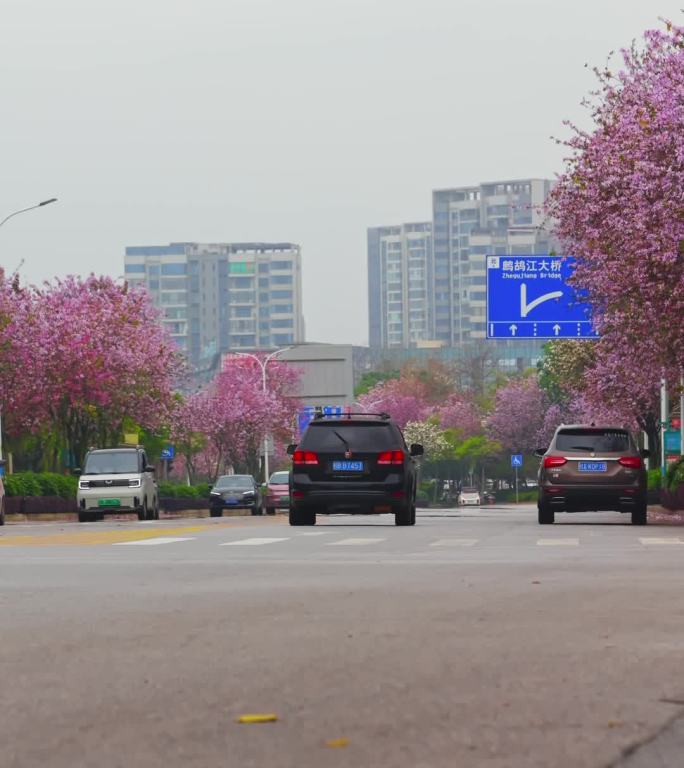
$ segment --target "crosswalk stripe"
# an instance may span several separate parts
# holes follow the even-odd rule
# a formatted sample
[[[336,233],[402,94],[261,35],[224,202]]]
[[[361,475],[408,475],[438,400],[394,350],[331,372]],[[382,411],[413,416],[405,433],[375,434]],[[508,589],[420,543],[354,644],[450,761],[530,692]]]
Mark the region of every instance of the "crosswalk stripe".
[[[111,545],[113,546],[125,546],[136,545],[151,546],[168,544],[193,540],[197,537],[160,537],[158,538],[152,538],[137,540],[122,542],[116,542]]]
[[[443,539],[439,539],[431,543],[430,546],[438,547],[461,546],[473,546],[478,543],[479,539],[466,539],[448,538]]]
[[[221,546],[260,546],[289,540],[290,537],[279,538],[273,537],[255,537],[234,541],[221,543]]]
[[[382,542],[386,540],[385,538],[349,538],[341,540],[335,542],[331,542],[326,545],[330,546],[356,546],[369,545],[375,543]]]
[[[681,539],[672,537],[664,538],[650,537],[652,538],[639,538],[639,542],[643,545],[649,546],[650,545],[680,545],[684,543]]]
[[[551,538],[547,539],[540,539],[536,542],[538,546],[575,546],[579,545],[579,539],[575,538]]]

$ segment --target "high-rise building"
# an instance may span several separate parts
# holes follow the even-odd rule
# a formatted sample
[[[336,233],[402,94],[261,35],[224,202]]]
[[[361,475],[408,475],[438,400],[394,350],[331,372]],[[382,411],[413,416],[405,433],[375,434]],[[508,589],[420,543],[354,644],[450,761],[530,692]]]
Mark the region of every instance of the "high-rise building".
[[[463,342],[486,339],[486,255],[538,254],[546,253],[555,245],[545,226],[541,208],[554,182],[544,179],[525,179],[487,183],[477,186],[435,190],[433,194],[433,326],[434,338],[449,347]]]
[[[432,253],[431,223],[425,222],[373,228],[368,228],[368,292],[370,345],[374,347],[403,348],[414,347],[431,337],[429,312],[431,299],[430,268]]]
[[[164,246],[130,246],[125,251],[125,275],[131,285],[145,285],[155,305],[161,309],[165,326],[193,365],[198,366],[216,355],[232,351],[264,349],[304,342],[304,324],[302,310],[301,259],[300,246],[290,243],[174,243]]]

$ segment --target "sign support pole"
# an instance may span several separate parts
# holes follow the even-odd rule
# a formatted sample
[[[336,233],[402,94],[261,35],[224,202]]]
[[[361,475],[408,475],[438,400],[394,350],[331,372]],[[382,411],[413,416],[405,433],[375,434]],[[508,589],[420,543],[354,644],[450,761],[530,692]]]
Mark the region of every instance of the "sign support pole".
[[[661,378],[661,427],[660,436],[661,458],[661,474],[664,479],[667,469],[665,449],[665,432],[668,424],[669,410],[667,383],[665,378]]]
[[[519,502],[518,489],[519,485],[518,480],[518,467],[516,463],[515,470],[515,488],[516,506]]]

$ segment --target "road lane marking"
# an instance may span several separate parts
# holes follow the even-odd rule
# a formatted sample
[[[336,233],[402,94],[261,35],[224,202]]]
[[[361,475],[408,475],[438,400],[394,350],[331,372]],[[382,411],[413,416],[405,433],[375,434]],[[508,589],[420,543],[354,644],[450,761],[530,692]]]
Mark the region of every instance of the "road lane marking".
[[[254,537],[251,538],[228,542],[224,542],[219,546],[260,546],[289,540],[290,537],[281,538],[271,537]]]
[[[142,545],[151,546],[168,544],[187,541],[195,540],[197,537],[161,537],[157,538],[120,542],[115,542],[112,546],[121,546]]]
[[[652,545],[680,545],[684,543],[681,539],[672,537],[664,538],[650,537],[652,538],[639,538],[639,542],[643,545],[647,546]]]
[[[579,546],[579,539],[575,538],[550,538],[548,539],[540,539],[536,542],[538,546]]]
[[[327,535],[330,535],[334,532],[330,531],[319,531],[315,532],[310,532],[298,533],[297,536],[306,536],[311,537]]]
[[[241,527],[228,523],[222,524],[178,526],[173,528],[169,527],[148,528],[142,529],[136,527],[128,529],[104,530],[97,528],[95,523],[87,529],[71,532],[30,535],[0,535],[0,547],[32,547],[77,546],[93,546],[148,539],[157,538],[162,534],[169,536],[213,531],[219,528]]]
[[[438,547],[461,546],[473,546],[478,543],[479,539],[466,539],[448,538],[443,539],[439,539],[431,543],[430,546]]]
[[[335,542],[331,542],[326,545],[330,546],[359,546],[368,545],[385,541],[385,538],[349,538],[341,540]]]

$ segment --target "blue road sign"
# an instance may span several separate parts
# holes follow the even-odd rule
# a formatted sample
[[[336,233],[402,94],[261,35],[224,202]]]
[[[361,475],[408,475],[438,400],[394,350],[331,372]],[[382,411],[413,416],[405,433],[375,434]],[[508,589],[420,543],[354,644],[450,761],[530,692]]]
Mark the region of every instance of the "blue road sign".
[[[310,422],[318,412],[326,416],[333,417],[342,417],[344,410],[343,406],[306,406],[298,413],[298,425],[300,437],[304,433]]]
[[[575,258],[547,255],[517,256],[487,256],[487,338],[493,339],[534,338],[597,338],[598,334],[592,326],[590,305],[579,299],[575,291],[567,282],[574,269]]]
[[[671,430],[667,429],[664,434],[665,454],[679,454],[681,449],[681,435],[680,430]]]
[[[511,457],[511,467],[514,468],[523,466],[523,458],[522,454],[512,454]]]
[[[175,447],[171,445],[168,445],[161,450],[160,458],[163,460],[173,460],[175,456]]]

